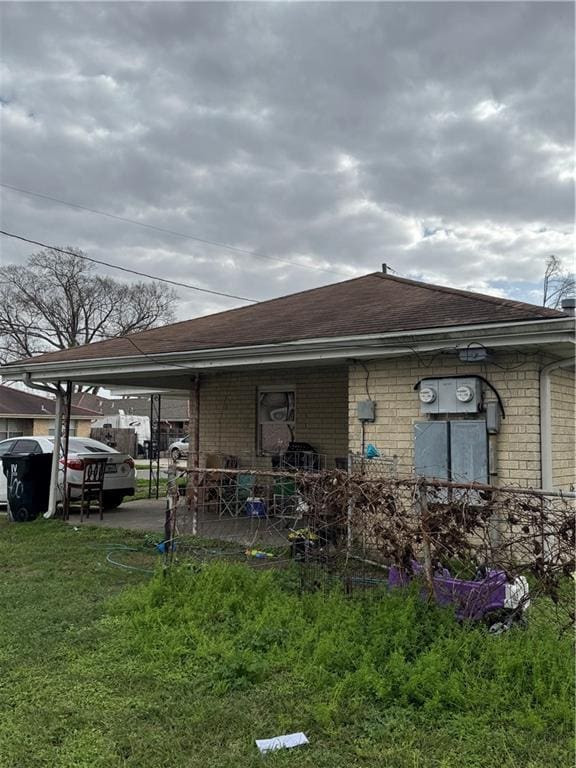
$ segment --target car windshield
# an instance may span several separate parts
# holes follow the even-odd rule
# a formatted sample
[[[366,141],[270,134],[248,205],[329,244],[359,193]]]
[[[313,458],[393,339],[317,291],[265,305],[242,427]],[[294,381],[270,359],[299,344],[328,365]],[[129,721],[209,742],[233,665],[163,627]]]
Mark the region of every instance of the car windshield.
[[[87,438],[83,439],[70,437],[69,440],[69,453],[116,453],[116,450],[97,441]],[[53,442],[53,438],[49,439]]]
[[[109,452],[114,452],[114,449],[111,448],[102,443],[98,443],[97,441],[88,440],[84,440],[76,438],[69,438],[69,450],[77,453],[90,452],[96,453]]]

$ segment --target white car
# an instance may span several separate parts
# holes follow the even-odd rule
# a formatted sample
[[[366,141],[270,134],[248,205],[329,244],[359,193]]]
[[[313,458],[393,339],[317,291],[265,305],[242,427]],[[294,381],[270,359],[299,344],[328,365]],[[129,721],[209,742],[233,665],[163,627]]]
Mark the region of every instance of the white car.
[[[135,494],[136,474],[133,458],[91,438],[70,437],[67,462],[67,479],[74,483],[81,482],[83,469],[82,458],[104,453],[108,454],[103,489],[104,507],[108,509],[114,508],[121,504],[124,497]],[[53,454],[54,438],[41,436],[33,437],[27,436],[7,439],[0,442],[0,459],[11,455],[36,453]],[[6,477],[0,465],[0,505],[7,506],[7,486]],[[62,498],[63,466],[59,478],[59,498]]]
[[[176,461],[182,457],[188,455],[189,449],[189,436],[184,436],[184,437],[170,444],[168,448],[168,452],[170,457],[175,461]]]

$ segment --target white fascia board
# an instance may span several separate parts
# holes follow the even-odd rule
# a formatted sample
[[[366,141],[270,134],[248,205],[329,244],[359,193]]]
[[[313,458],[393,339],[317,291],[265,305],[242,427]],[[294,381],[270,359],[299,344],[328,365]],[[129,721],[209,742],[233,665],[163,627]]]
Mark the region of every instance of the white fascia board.
[[[555,318],[550,320],[526,321],[522,323],[488,324],[445,329],[323,339],[301,340],[276,344],[163,353],[83,360],[57,361],[53,363],[34,363],[32,359],[20,365],[0,368],[0,373],[7,379],[18,379],[28,372],[37,381],[50,381],[69,378],[84,380],[92,376],[163,374],[181,374],[190,371],[258,365],[358,358],[389,357],[443,349],[456,350],[480,343],[490,347],[514,347],[539,344],[574,343],[571,318]],[[493,331],[476,339],[470,335],[472,331]]]

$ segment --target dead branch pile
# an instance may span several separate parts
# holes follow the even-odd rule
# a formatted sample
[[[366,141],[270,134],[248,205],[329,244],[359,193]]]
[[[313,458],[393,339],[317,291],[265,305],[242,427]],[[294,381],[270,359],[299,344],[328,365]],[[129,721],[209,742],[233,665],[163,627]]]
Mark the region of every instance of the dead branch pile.
[[[384,562],[407,566],[412,559],[421,560],[427,549],[431,564],[442,563],[461,573],[473,573],[475,568],[484,565],[511,573],[521,573],[532,577],[532,594],[545,595],[571,615],[573,611],[573,593],[567,585],[574,571],[575,512],[572,500],[548,497],[527,489],[502,489],[389,478],[375,478],[335,471],[298,476],[298,492],[305,501],[308,527],[323,532],[326,540],[337,547],[355,547]]]

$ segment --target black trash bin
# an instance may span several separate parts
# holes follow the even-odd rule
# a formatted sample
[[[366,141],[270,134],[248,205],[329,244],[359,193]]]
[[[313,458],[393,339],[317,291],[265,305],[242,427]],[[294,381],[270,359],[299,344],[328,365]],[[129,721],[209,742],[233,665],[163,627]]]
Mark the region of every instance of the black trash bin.
[[[31,454],[19,454],[2,457],[3,471],[6,477],[7,485],[8,516],[14,522],[24,522],[34,520],[48,509],[52,454]]]

